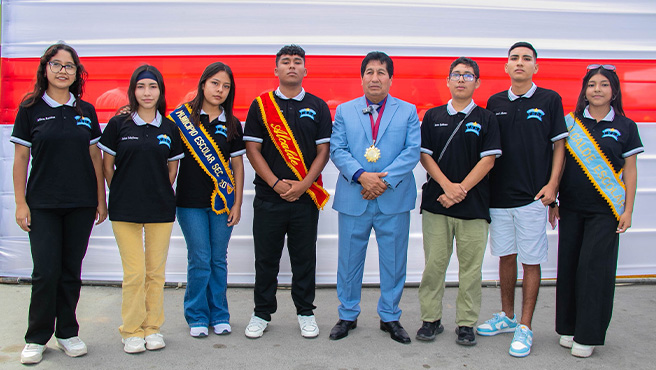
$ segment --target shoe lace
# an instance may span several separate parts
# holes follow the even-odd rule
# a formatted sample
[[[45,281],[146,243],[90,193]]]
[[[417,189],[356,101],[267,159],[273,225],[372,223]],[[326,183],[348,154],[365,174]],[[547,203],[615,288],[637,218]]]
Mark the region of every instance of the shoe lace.
[[[265,321],[256,317],[252,317],[250,321],[249,326],[255,326],[259,329],[265,328]]]
[[[313,317],[305,316],[301,316],[301,325],[304,327],[312,326],[312,327],[316,326],[316,322],[311,318]]]
[[[486,323],[491,324],[495,323],[499,321],[500,321],[501,316],[500,313],[494,313],[492,318],[486,321]]]
[[[40,348],[40,345],[35,343],[27,343],[26,345],[26,349],[29,350],[36,350]]]
[[[518,341],[523,343],[526,342],[527,337],[528,335],[528,331],[527,331],[523,328],[518,329],[520,330],[516,330],[514,336],[513,341]]]
[[[82,343],[81,339],[78,337],[73,337],[66,340],[72,345],[77,345]]]

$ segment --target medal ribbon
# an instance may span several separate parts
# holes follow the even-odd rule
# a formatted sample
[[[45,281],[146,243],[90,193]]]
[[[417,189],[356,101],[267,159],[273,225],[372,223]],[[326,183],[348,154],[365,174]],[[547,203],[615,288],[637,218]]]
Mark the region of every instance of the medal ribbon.
[[[383,114],[386,102],[386,98],[382,103],[379,108],[377,119],[376,120],[374,124],[373,113],[370,113],[370,118],[372,133],[373,143],[375,144],[377,137],[378,132],[381,119],[381,118]]]
[[[273,92],[269,92],[261,95],[257,99],[264,124],[273,143],[287,165],[293,172],[300,182],[307,176],[308,171],[300,148],[287,122],[275,100]],[[323,209],[329,198],[329,194],[322,186],[321,174],[318,178],[306,191],[314,201],[318,209]]]
[[[625,187],[621,177],[622,170],[615,172],[610,162],[606,156],[601,150],[598,144],[579,119],[571,113],[565,117],[569,135],[566,140],[566,148],[576,161],[595,188],[609,205],[615,217],[619,220],[620,215],[624,212],[625,196]]]
[[[216,214],[229,213],[234,203],[234,189],[235,183],[229,162],[224,157],[222,153],[208,132],[202,125],[196,126],[191,122],[191,109],[188,104],[184,104],[169,114],[168,118],[175,122],[179,129],[184,143],[189,150],[192,156],[196,161],[204,172],[211,178],[214,184],[214,190],[211,196],[211,208]]]

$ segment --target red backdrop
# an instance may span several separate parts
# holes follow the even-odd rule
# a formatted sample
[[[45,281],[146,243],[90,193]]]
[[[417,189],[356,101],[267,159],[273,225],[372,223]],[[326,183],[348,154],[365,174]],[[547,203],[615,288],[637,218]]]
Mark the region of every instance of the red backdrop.
[[[274,58],[270,56],[147,56],[127,57],[83,57],[82,62],[90,74],[83,99],[95,105],[101,123],[107,122],[119,106],[128,101],[125,94],[132,71],[141,64],[148,63],[157,67],[164,76],[167,92],[168,111],[173,109],[195,92],[198,79],[205,66],[215,61],[221,61],[229,65],[234,72],[236,89],[235,112],[239,119],[245,120],[248,107],[256,96],[277,86],[277,79],[274,75]],[[447,103],[450,95],[445,80],[452,57],[394,57],[395,73],[391,94],[416,105],[421,119],[429,108]],[[308,56],[306,62],[308,76],[303,84],[306,90],[326,100],[333,113],[336,105],[362,95],[359,73],[362,56]],[[622,84],[624,108],[627,116],[637,122],[656,122],[656,100],[652,96],[656,86],[656,60],[604,60],[599,62],[615,64]],[[38,58],[2,58],[2,83],[0,99],[0,124],[13,124],[18,105],[25,94],[32,89]],[[573,110],[581,85],[581,79],[590,60],[538,59],[540,69],[534,79],[539,86],[555,90],[561,94],[566,113]],[[505,58],[475,58],[480,67],[482,84],[473,97],[482,106],[491,94],[508,88],[510,84],[509,78],[504,71]]]

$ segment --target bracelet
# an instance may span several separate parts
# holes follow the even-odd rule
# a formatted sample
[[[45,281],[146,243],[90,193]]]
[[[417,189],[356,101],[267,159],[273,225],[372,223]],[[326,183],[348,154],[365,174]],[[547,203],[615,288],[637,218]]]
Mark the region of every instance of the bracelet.
[[[277,183],[281,181],[281,179],[278,179],[274,184],[272,187],[273,190],[277,184]]]

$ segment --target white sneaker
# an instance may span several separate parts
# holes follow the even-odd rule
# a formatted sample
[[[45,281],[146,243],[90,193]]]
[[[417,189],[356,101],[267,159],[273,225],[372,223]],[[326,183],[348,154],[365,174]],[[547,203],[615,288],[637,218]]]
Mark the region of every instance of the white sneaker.
[[[191,327],[190,330],[190,334],[192,337],[199,338],[207,337],[208,333],[208,328],[206,327]]]
[[[231,333],[231,328],[230,324],[225,323],[221,323],[214,326],[214,333],[218,335],[226,335]]]
[[[298,319],[299,325],[301,331],[301,335],[306,338],[316,338],[319,334],[319,329],[315,319],[315,316],[313,315],[306,316],[298,315]]]
[[[586,345],[580,344],[574,341],[573,340],[571,350],[571,354],[576,357],[586,358],[591,356],[595,347],[595,346]]]
[[[163,337],[163,335],[159,333],[155,333],[150,335],[149,335],[144,338],[146,344],[145,346],[147,350],[156,350],[161,349],[165,347],[165,343]]]
[[[70,338],[64,339],[57,338],[56,340],[58,347],[64,351],[67,356],[72,357],[78,357],[87,354],[87,346],[79,337],[75,336]]]
[[[140,337],[130,337],[121,340],[124,345],[124,351],[127,353],[132,354],[144,352],[146,349],[145,344],[145,340]]]
[[[35,364],[39,363],[42,359],[43,354],[47,347],[44,345],[33,343],[27,343],[21,353],[21,364]]]
[[[565,335],[561,335],[559,341],[560,346],[567,348],[572,348],[573,344],[573,336]]]
[[[249,323],[245,330],[245,336],[249,338],[254,339],[258,338],[262,336],[267,327],[269,322],[265,320],[260,318],[253,313]]]

